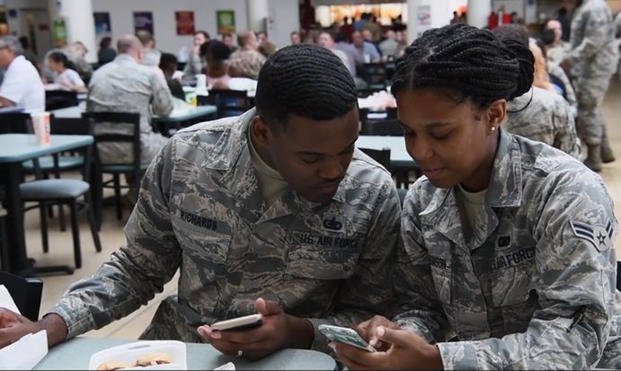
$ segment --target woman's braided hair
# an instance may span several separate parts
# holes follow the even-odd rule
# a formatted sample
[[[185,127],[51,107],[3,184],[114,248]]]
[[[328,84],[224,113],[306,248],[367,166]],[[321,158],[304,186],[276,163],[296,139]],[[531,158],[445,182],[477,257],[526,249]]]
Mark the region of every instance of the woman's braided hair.
[[[257,111],[270,124],[285,126],[289,115],[295,115],[320,121],[329,120],[345,115],[355,107],[357,103],[356,88],[353,79],[340,59],[333,53],[327,49],[318,46],[306,44],[286,46],[270,56],[260,71],[255,99]]]
[[[533,82],[534,62],[532,54],[528,48],[513,40],[502,42],[491,32],[463,24],[455,24],[426,31],[407,48],[404,56],[396,61],[396,72],[393,78],[392,91],[394,95],[403,89],[429,88],[443,90],[459,94],[454,98],[460,102],[468,98],[483,108],[498,99],[510,100],[523,94],[529,90]]]

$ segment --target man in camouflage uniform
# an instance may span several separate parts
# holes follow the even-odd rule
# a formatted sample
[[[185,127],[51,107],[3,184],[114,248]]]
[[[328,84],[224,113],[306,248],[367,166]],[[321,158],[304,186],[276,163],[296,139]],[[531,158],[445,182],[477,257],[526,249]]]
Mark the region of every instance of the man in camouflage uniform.
[[[118,40],[118,55],[114,60],[95,71],[89,85],[89,91],[87,105],[87,111],[92,112],[108,111],[117,112],[140,112],[141,163],[146,165],[150,163],[155,156],[169,139],[158,133],[154,133],[150,123],[152,114],[163,116],[167,116],[173,111],[173,99],[162,71],[157,68],[144,66],[139,63],[143,56],[143,48],[139,40],[134,35],[126,35]],[[123,163],[128,162],[129,146],[123,143],[106,143],[98,146],[100,156],[103,162],[110,163]],[[105,125],[95,129],[104,131],[109,129]]]
[[[615,30],[611,12],[607,3],[603,0],[574,0],[569,2],[579,6],[574,11],[571,30],[571,50],[566,58],[571,65],[571,72],[576,90],[578,105],[577,130],[580,137],[588,147],[588,154],[585,164],[595,171],[601,171],[602,162],[610,162],[615,160],[606,135],[606,127],[601,107],[602,102],[615,69],[618,56],[618,48],[615,41]]]
[[[580,157],[580,147],[576,133],[573,114],[568,103],[558,94],[533,86],[530,91],[508,102],[507,111],[509,116],[503,126],[510,132],[537,141],[545,143],[561,150],[576,158]]]
[[[181,131],[171,139],[148,169],[142,184],[141,195],[125,229],[127,246],[114,253],[110,261],[102,266],[93,277],[76,283],[53,309],[38,323],[25,328],[46,327],[52,344],[107,324],[130,313],[149,300],[180,269],[178,294],[164,300],[142,338],[151,339],[174,339],[198,343],[204,338],[226,353],[233,354],[239,350],[254,358],[270,353],[283,346],[325,348],[326,340],[316,329],[319,324],[332,322],[348,327],[378,312],[387,313],[392,294],[389,278],[393,264],[394,248],[399,240],[400,203],[392,178],[386,170],[354,147],[358,126],[355,86],[344,65],[329,51],[313,45],[297,45],[281,49],[268,60],[269,70],[260,76],[256,97],[258,110],[265,109],[263,101],[273,94],[280,98],[272,107],[304,106],[314,99],[319,103],[308,106],[320,113],[334,112],[332,105],[345,101],[347,114],[328,121],[311,121],[311,130],[298,134],[309,138],[321,131],[328,142],[345,143],[336,156],[304,152],[291,154],[317,171],[328,171],[338,159],[338,172],[329,176],[337,180],[311,185],[287,176],[283,166],[279,172],[266,164],[257,134],[266,118],[253,109],[238,117],[203,123]],[[259,297],[285,312],[283,325],[274,327],[272,337],[287,335],[285,342],[257,351],[246,352],[242,343],[234,350],[205,332],[197,333],[197,326],[252,313],[258,305]],[[282,133],[284,143],[301,145],[293,136],[302,124],[293,124],[293,114],[289,114]],[[291,332],[293,322],[302,323],[311,332],[308,339],[303,332]],[[306,100],[283,102],[296,94],[307,94],[316,89]],[[263,326],[249,331],[267,331],[266,326],[273,319],[263,313]],[[0,323],[19,321],[4,312],[0,311]],[[8,336],[0,330],[0,346],[6,344]],[[234,333],[241,337],[245,331],[225,331],[222,338]],[[269,85],[272,79],[280,80],[279,85]],[[315,144],[313,151],[319,151],[323,144]],[[344,127],[348,137],[338,134]],[[313,119],[296,117],[297,122]],[[289,77],[281,78],[286,71]]]

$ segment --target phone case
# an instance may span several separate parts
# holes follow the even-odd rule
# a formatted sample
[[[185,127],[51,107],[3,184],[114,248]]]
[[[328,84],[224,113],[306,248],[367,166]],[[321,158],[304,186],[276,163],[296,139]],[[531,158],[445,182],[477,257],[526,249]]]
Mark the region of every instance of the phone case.
[[[240,329],[256,327],[262,324],[262,314],[255,314],[231,319],[217,322],[209,326],[213,329],[221,331],[232,329],[240,330]]]

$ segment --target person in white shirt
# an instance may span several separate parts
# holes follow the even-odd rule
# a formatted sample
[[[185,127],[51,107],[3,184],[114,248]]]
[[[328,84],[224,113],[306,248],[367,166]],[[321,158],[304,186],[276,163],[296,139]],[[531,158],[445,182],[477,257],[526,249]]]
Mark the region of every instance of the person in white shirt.
[[[23,56],[21,46],[17,38],[13,36],[4,36],[0,38],[0,68],[6,69],[3,82],[0,86],[0,106],[4,107],[15,106],[20,107],[29,112],[45,111],[45,96],[44,87],[36,68]]]
[[[87,91],[85,84],[77,72],[73,69],[73,65],[64,53],[60,52],[53,52],[48,57],[48,64],[50,68],[55,74],[54,83],[59,85],[62,90],[85,92]]]

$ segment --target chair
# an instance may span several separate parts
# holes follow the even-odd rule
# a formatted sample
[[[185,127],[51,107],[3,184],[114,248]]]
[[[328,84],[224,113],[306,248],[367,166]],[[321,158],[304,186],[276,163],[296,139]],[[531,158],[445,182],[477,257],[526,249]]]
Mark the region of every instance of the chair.
[[[117,219],[122,221],[122,204],[121,189],[133,189],[138,191],[142,172],[147,166],[141,164],[140,117],[140,113],[112,112],[88,112],[83,114],[83,118],[88,119],[94,126],[95,154],[93,179],[96,185],[97,209],[97,216],[98,224],[101,219],[100,214],[103,201],[103,188],[113,188]],[[111,163],[100,156],[100,146],[113,143],[126,144],[129,148],[128,160],[120,163]],[[131,184],[120,185],[120,174],[130,174]],[[102,176],[106,174],[112,174],[113,178],[104,182]]]
[[[98,233],[99,225],[96,219],[89,184],[91,168],[91,158],[92,146],[84,148],[83,165],[83,180],[69,179],[40,179],[40,171],[36,169],[35,173],[39,179],[20,184],[20,193],[24,202],[37,202],[40,213],[42,242],[43,251],[47,253],[49,249],[47,216],[45,210],[47,206],[54,204],[68,204],[70,211],[70,219],[73,241],[75,268],[81,268],[82,263],[80,237],[77,216],[79,212],[87,212],[88,222],[97,253],[102,250]],[[93,130],[89,122],[84,125],[76,120],[74,133],[91,134]],[[50,271],[61,269],[69,273],[74,273],[71,267],[53,267]],[[78,201],[83,195],[84,201]],[[41,271],[45,272],[44,267]],[[34,208],[30,207],[25,210]]]
[[[617,264],[617,281],[616,286],[618,290],[621,290],[621,262],[618,261]]]
[[[385,89],[389,83],[387,75],[386,65],[383,63],[366,63],[361,66],[359,74],[364,80],[367,84],[367,89]]]
[[[217,118],[236,116],[241,114],[252,107],[251,99],[248,96],[247,91],[243,90],[217,89],[212,89],[208,91],[209,95],[205,96],[197,96],[198,105],[203,105],[208,104],[216,106],[218,110],[217,114]]]
[[[403,130],[397,119],[397,112],[396,108],[387,108],[386,111],[372,111],[366,108],[361,108],[359,111],[359,115],[361,123],[360,135],[367,135],[392,136],[403,136]]]
[[[381,149],[381,150],[366,148],[358,148],[363,152],[376,161],[386,169],[390,172],[391,166],[391,158],[390,160],[391,151],[389,148]]]
[[[77,106],[79,103],[77,95],[77,92],[73,91],[55,90],[47,90],[45,93],[45,110],[49,111],[62,108]]]
[[[5,209],[0,205],[0,271],[8,271],[9,264],[8,243],[7,239],[6,220],[7,213]],[[4,194],[0,198],[4,198]]]
[[[22,134],[29,133],[33,133],[33,130],[30,115],[26,113],[20,113],[6,113],[0,114],[0,134],[4,134],[17,133]]]
[[[17,307],[23,316],[33,321],[37,321],[39,316],[39,312],[41,300],[43,282],[38,278],[25,278],[8,273],[9,272],[0,271],[0,283],[6,287]]]

